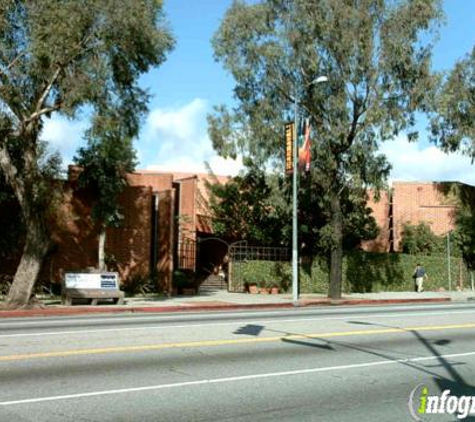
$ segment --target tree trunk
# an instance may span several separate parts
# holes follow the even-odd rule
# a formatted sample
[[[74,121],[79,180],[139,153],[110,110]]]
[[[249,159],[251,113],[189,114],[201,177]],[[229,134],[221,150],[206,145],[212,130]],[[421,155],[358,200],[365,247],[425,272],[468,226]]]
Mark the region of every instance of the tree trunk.
[[[41,182],[41,176],[37,165],[35,134],[30,132],[30,143],[24,149],[23,170],[19,171],[12,161],[11,157],[5,145],[0,147],[0,167],[7,182],[11,187],[21,207],[23,222],[26,228],[25,243],[22,257],[6,300],[6,307],[15,308],[27,306],[32,302],[33,289],[38,277],[44,259],[48,251],[50,244],[47,228],[45,203],[41,202],[38,186]],[[25,135],[25,139],[29,136]]]
[[[33,289],[38,277],[44,259],[49,249],[50,242],[43,226],[39,220],[35,219],[31,219],[27,225],[26,239],[22,257],[6,300],[6,306],[9,308],[17,308],[29,305],[32,298]]]
[[[334,299],[340,299],[342,296],[342,276],[343,254],[343,223],[340,199],[336,192],[332,193],[331,202],[331,223],[334,239],[334,243],[331,250],[330,259],[330,275],[329,294],[329,298]]]
[[[106,232],[106,228],[105,226],[101,226],[101,230],[99,235],[98,256],[98,267],[100,271],[106,271],[105,258],[105,252]]]

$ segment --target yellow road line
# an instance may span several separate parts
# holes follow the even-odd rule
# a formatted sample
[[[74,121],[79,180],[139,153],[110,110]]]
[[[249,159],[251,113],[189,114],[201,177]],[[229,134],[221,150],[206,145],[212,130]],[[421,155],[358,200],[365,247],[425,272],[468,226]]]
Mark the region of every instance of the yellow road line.
[[[219,340],[197,341],[157,344],[151,345],[129,346],[70,350],[50,352],[34,353],[11,355],[0,356],[0,362],[18,361],[22,360],[57,357],[65,357],[81,355],[87,355],[117,353],[125,353],[178,348],[213,347],[217,346],[236,345],[277,342],[286,340],[321,339],[337,337],[399,333],[408,333],[414,331],[420,332],[475,328],[475,323],[466,323],[464,324],[438,325],[436,326],[421,326],[402,328],[389,328],[340,332],[321,333],[294,335],[288,335],[272,337],[237,339]]]

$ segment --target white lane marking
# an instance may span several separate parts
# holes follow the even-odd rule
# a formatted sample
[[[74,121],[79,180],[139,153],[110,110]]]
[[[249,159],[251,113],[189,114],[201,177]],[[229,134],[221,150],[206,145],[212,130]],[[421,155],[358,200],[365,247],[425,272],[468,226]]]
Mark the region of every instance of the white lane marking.
[[[107,390],[84,393],[34,398],[0,402],[0,406],[8,406],[22,404],[26,404],[73,399],[100,396],[129,393],[194,386],[223,383],[235,382],[267,378],[289,376],[310,374],[341,370],[348,370],[352,369],[406,363],[418,362],[434,360],[475,356],[475,352],[468,352],[464,353],[450,354],[438,356],[427,356],[414,358],[368,362],[365,363],[312,368],[297,370],[258,374],[253,374],[240,376],[192,381],[158,385],[141,387]]]
[[[187,306],[186,315],[166,315],[160,316],[154,315],[137,317],[135,313],[124,317],[103,317],[99,316],[93,319],[89,316],[85,316],[77,318],[53,319],[47,319],[47,317],[43,320],[37,319],[33,321],[27,321],[23,319],[16,318],[5,321],[0,320],[0,329],[3,327],[18,327],[22,328],[29,325],[55,324],[62,325],[92,321],[96,321],[100,323],[109,322],[144,322],[153,320],[164,321],[180,319],[184,319],[188,320],[190,316],[202,316],[203,312],[191,312]],[[247,312],[214,312],[207,314],[218,320],[221,317],[246,317],[259,315],[260,316],[278,316],[283,314],[297,311],[300,314],[314,313],[316,309],[313,307],[307,309],[303,308],[294,308],[282,309],[278,312],[274,311],[261,312],[263,311]],[[386,307],[393,311],[436,309],[451,309],[466,308],[470,305],[464,304],[444,304],[442,305],[422,305],[400,306],[387,305]],[[373,311],[379,307],[375,305],[355,308],[355,306],[339,306],[338,309],[321,309],[321,315],[331,315],[345,311],[352,310],[351,315],[355,315],[369,311]],[[475,304],[473,308],[475,312]],[[376,313],[373,315],[380,315]]]
[[[9,338],[32,337],[82,334],[113,332],[140,331],[147,330],[155,330],[191,328],[204,328],[222,326],[237,326],[242,325],[243,321],[233,321],[235,322],[212,323],[201,324],[173,325],[155,326],[133,327],[129,327],[91,330],[86,328],[82,330],[70,331],[38,332],[4,334],[0,334],[0,338]],[[364,319],[391,318],[407,316],[415,317],[436,316],[452,315],[459,314],[475,313],[475,310],[439,312],[411,313],[399,314],[401,313],[394,313],[371,315],[362,316],[358,315],[352,315],[337,317],[309,318],[284,319],[272,320],[246,320],[246,324],[261,324],[286,323],[324,321],[360,319]]]

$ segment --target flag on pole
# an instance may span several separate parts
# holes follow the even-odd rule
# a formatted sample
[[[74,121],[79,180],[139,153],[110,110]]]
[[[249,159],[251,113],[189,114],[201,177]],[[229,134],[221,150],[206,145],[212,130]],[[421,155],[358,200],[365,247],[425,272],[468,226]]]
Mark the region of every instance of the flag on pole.
[[[285,139],[286,143],[285,164],[285,169],[287,174],[291,174],[293,170],[293,155],[294,133],[294,123],[287,123],[285,126]]]
[[[304,125],[303,130],[303,140],[302,144],[299,148],[299,169],[303,169],[308,172],[310,170],[311,154],[311,141],[310,137],[311,131],[310,119],[307,118]]]

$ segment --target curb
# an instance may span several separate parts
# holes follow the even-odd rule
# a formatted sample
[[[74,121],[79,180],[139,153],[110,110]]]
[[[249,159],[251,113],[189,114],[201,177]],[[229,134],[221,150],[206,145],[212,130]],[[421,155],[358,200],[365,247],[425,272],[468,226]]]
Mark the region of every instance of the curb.
[[[69,316],[93,314],[134,313],[167,313],[217,311],[252,310],[253,309],[273,309],[294,308],[294,304],[288,303],[246,304],[193,305],[171,306],[132,306],[128,307],[106,306],[73,306],[58,308],[38,308],[0,311],[0,318],[28,317]],[[415,299],[344,299],[333,301],[329,299],[311,300],[301,300],[297,306],[298,307],[337,306],[356,306],[379,305],[404,304],[413,303],[431,303],[450,302],[451,298],[419,298]]]

